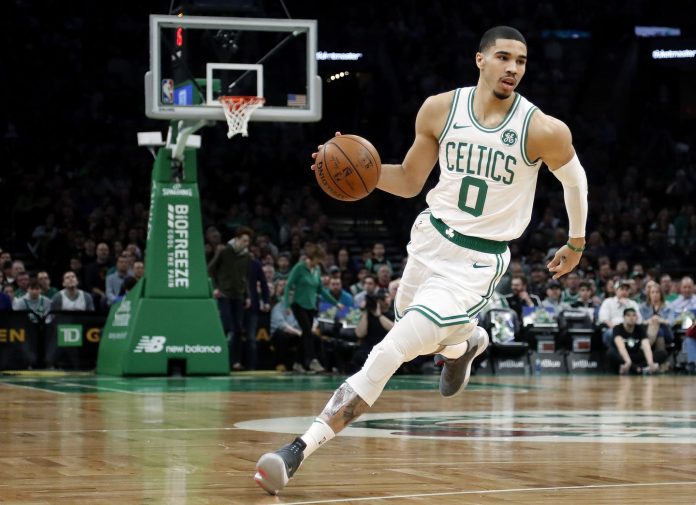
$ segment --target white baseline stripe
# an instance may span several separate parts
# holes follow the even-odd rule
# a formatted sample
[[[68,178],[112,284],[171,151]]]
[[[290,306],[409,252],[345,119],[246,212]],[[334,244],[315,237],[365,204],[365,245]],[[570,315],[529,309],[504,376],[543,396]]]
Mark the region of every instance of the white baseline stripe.
[[[110,433],[133,432],[189,432],[212,431],[224,431],[239,430],[239,428],[233,427],[211,427],[207,428],[135,428],[131,429],[127,428],[119,429],[96,429],[74,430],[26,430],[0,431],[0,434],[6,433],[15,434],[57,434],[80,433]]]
[[[94,389],[98,391],[106,391],[115,392],[134,395],[139,396],[145,394],[152,394],[152,392],[143,392],[126,390],[108,387],[102,386],[96,386],[73,382],[66,382],[62,381],[52,380],[51,382],[59,385],[63,385],[80,388]],[[157,392],[157,394],[162,394],[162,392]]]
[[[539,487],[533,488],[519,488],[488,490],[475,490],[450,492],[424,493],[405,495],[384,496],[384,497],[373,496],[361,498],[349,498],[325,500],[294,502],[288,502],[284,505],[303,505],[366,501],[391,500],[409,498],[464,495],[511,493],[546,491],[573,490],[600,489],[625,488],[639,487],[662,486],[696,485],[696,481],[686,481],[684,482],[666,482],[644,483],[620,484],[606,484],[578,486]]]
[[[68,393],[43,388],[21,384],[17,384],[9,382],[0,381],[0,385],[8,386],[13,387],[30,389],[38,391],[63,395]]]

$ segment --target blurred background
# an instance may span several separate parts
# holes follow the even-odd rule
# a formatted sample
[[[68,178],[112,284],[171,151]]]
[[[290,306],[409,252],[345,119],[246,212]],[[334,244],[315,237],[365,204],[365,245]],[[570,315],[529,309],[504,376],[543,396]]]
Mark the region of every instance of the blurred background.
[[[85,290],[93,288],[81,272],[96,261],[96,244],[107,243],[109,265],[129,246],[134,260],[144,258],[152,156],[136,144],[136,131],[165,130],[166,123],[144,117],[143,77],[148,67],[148,15],[178,12],[194,15],[319,19],[319,51],[363,53],[357,61],[319,61],[319,74],[325,79],[323,120],[315,124],[250,123],[250,137],[227,140],[224,124],[202,129],[203,147],[199,152],[199,175],[208,253],[229,239],[241,224],[255,231],[252,250],[260,261],[278,268],[278,257],[285,251],[293,266],[307,240],[323,243],[329,253],[324,270],[336,265],[339,250],[344,247],[350,255],[350,273],[341,278],[347,291],[356,282],[359,269],[372,255],[375,242],[383,243],[393,279],[398,277],[411,223],[425,205],[425,194],[406,200],[379,192],[352,205],[334,201],[320,191],[310,169],[312,150],[339,130],[367,137],[377,148],[384,162],[400,162],[412,142],[415,114],[427,96],[477,82],[474,57],[481,34],[492,25],[507,24],[518,28],[528,39],[529,67],[518,91],[546,112],[568,123],[589,180],[588,248],[577,275],[591,281],[598,302],[612,295],[617,280],[636,279],[632,296],[640,300],[646,281],[671,276],[667,294],[679,295],[681,277],[694,275],[696,238],[695,188],[696,104],[696,33],[687,2],[610,0],[600,1],[335,1],[273,0],[140,1],[110,6],[84,0],[38,7],[35,1],[11,0],[5,3],[0,68],[3,104],[0,110],[0,243],[5,260],[20,260],[31,276],[45,270],[59,287],[63,272],[75,269]],[[530,278],[535,265],[544,264],[568,234],[561,184],[544,169],[540,174],[533,217],[525,234],[511,245],[514,267]],[[547,277],[537,281],[539,297],[545,298]],[[502,296],[510,290],[509,277],[499,287]],[[434,169],[426,188],[432,187],[438,174]]]

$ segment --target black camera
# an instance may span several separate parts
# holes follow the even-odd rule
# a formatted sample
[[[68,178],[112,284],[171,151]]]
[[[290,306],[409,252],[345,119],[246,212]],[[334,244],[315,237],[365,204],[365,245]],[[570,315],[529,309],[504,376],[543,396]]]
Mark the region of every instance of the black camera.
[[[383,289],[379,289],[376,293],[372,294],[367,294],[365,298],[365,310],[372,312],[377,309],[377,304],[380,300],[384,300],[386,297],[386,293]]]

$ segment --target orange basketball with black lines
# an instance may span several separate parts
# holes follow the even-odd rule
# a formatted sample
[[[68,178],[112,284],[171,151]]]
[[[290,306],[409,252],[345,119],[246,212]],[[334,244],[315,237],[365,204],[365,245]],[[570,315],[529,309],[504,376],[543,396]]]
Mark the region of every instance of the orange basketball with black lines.
[[[324,192],[333,198],[344,201],[356,201],[369,195],[374,189],[378,183],[381,171],[381,162],[378,152],[370,142],[360,136],[347,134],[337,136],[326,142],[318,153],[316,160],[315,176],[319,185]]]

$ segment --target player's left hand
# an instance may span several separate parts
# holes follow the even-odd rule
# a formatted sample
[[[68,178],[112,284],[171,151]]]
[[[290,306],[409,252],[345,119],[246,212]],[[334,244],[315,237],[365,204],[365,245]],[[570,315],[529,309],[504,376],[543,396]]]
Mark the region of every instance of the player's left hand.
[[[311,157],[315,162],[318,155],[318,154],[322,149],[323,148],[323,144],[321,144],[317,146],[317,151],[313,153],[312,153]],[[310,167],[312,171],[316,170],[316,165],[317,164],[313,163]],[[340,136],[342,132],[338,131],[336,133],[335,131],[335,136]]]
[[[582,256],[582,253],[573,251],[565,245],[558,249],[553,259],[546,265],[550,272],[554,273],[552,278],[555,280],[572,271],[578,264]]]

